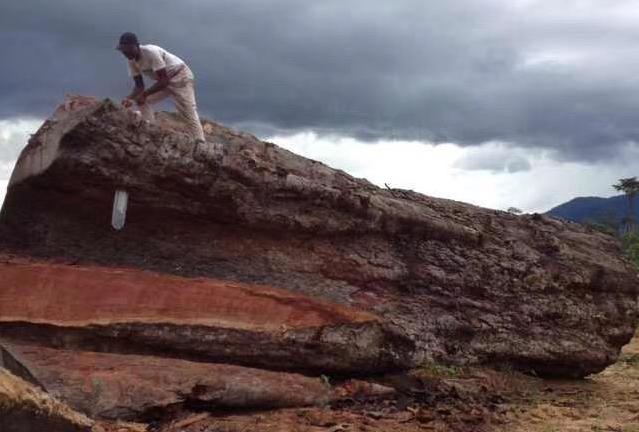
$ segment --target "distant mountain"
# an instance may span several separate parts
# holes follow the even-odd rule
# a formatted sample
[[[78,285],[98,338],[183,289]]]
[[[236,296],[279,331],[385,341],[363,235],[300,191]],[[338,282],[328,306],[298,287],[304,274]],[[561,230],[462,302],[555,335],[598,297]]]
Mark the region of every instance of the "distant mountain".
[[[620,195],[608,198],[594,197],[579,197],[555,207],[547,212],[548,215],[582,223],[591,222],[603,222],[618,225],[626,214],[628,207],[626,195]],[[639,211],[639,199],[635,205]]]

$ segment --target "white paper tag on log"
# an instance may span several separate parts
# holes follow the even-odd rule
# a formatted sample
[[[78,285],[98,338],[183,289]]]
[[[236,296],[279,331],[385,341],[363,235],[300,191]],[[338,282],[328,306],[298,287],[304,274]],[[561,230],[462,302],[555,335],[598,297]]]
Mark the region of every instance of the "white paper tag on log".
[[[124,227],[125,223],[128,200],[128,193],[123,190],[116,190],[114,198],[113,206],[112,219],[111,223],[114,229],[120,230]]]

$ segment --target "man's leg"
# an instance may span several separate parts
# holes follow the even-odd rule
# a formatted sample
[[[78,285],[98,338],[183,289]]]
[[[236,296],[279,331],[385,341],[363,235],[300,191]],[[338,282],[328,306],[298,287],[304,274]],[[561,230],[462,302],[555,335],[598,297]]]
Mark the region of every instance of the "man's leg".
[[[171,86],[170,89],[172,95],[178,112],[186,121],[191,136],[196,140],[205,141],[204,133],[197,111],[194,88],[194,84],[193,80],[190,80],[178,86]]]
[[[156,103],[170,96],[170,92],[166,90],[161,90],[147,97],[144,104],[138,104],[141,114],[143,119],[151,123],[155,123],[154,111],[151,105]]]

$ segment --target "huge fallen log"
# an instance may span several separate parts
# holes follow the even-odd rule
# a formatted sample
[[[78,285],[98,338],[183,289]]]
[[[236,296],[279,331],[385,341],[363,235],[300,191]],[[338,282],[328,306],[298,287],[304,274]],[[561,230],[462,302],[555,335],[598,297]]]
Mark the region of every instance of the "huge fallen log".
[[[383,318],[384,325],[410,338],[417,346],[416,362],[426,359],[463,364],[503,365],[547,375],[581,376],[601,370],[616,360],[621,347],[631,339],[637,322],[637,276],[634,268],[625,260],[615,239],[582,226],[538,215],[518,216],[401,190],[386,190],[247,135],[204,120],[207,143],[194,145],[174,115],[160,115],[158,124],[150,125],[112,102],[77,98],[66,103],[38,131],[19,157],[0,217],[0,236],[4,250],[37,257],[149,269],[191,277],[197,276],[268,285],[374,313]],[[109,225],[114,190],[125,189],[130,197],[125,229],[115,232]]]

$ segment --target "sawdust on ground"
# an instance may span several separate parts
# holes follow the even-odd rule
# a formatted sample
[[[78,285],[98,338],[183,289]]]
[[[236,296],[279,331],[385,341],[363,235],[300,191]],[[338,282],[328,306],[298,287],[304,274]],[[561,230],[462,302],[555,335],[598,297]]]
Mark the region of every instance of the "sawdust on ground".
[[[528,396],[515,401],[511,409],[507,412],[507,423],[505,427],[494,429],[498,432],[639,432],[639,331],[633,340],[623,350],[619,361],[602,372],[580,381],[558,381],[536,380],[530,388]]]

